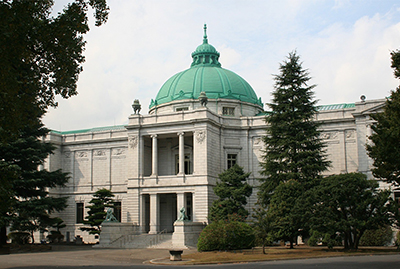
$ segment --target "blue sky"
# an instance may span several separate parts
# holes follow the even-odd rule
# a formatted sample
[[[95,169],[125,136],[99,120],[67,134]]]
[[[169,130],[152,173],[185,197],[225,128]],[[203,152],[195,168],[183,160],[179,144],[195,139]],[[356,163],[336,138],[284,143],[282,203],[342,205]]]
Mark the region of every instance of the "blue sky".
[[[43,121],[51,129],[64,131],[94,127],[126,124],[132,110],[131,105],[134,99],[139,99],[142,105],[142,114],[147,114],[150,100],[155,98],[163,83],[171,76],[190,67],[192,53],[202,42],[203,24],[207,22],[209,42],[221,53],[220,60],[223,67],[238,74],[247,80],[264,103],[270,102],[273,89],[273,74],[278,74],[279,65],[291,51],[296,50],[312,78],[311,83],[316,84],[315,95],[320,104],[355,103],[362,94],[369,99],[382,99],[399,85],[390,67],[390,52],[400,48],[400,2],[385,0],[376,1],[286,0],[246,0],[195,1],[191,0],[168,1],[162,0],[109,0],[110,12],[109,21],[101,27],[95,27],[91,19],[91,30],[85,37],[87,42],[85,54],[86,62],[78,84],[78,95],[67,100],[59,100],[59,108],[49,110]],[[56,0],[55,11],[60,10],[67,0]]]

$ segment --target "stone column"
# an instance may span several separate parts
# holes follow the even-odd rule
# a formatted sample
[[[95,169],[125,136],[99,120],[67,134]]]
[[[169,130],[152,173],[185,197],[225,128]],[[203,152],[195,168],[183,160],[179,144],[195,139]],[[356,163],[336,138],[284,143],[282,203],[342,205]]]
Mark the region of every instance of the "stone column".
[[[150,229],[149,234],[157,234],[159,231],[159,197],[157,193],[153,194],[150,194]]]
[[[141,134],[139,137],[139,177],[142,179],[144,175],[144,138]]]
[[[185,174],[184,167],[185,158],[184,153],[184,132],[181,132],[177,134],[179,137],[179,171],[178,175],[183,175]]]
[[[157,177],[158,175],[158,152],[157,139],[157,135],[151,135],[152,141],[152,174],[151,176]]]
[[[186,210],[185,197],[185,193],[177,193],[177,218],[179,218],[181,208],[184,207],[185,207]]]

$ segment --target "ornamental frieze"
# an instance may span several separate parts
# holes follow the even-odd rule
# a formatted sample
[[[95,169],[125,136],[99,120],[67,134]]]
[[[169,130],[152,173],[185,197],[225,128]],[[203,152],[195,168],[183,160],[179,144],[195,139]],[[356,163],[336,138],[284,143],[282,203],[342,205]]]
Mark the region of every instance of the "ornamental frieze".
[[[106,156],[106,154],[105,150],[94,150],[93,155],[96,157],[101,157]]]
[[[75,154],[77,154],[77,158],[87,158],[88,156],[88,152],[86,151],[79,151]]]
[[[205,131],[203,130],[199,130],[201,131],[196,131],[195,134],[196,139],[198,143],[202,144],[205,139],[206,135]]]
[[[138,143],[138,136],[136,135],[131,135],[130,137],[129,135],[128,142],[129,148],[134,149],[135,149]]]
[[[338,132],[337,131],[333,131],[331,132],[322,132],[320,136],[322,138],[320,139],[327,140],[332,140],[337,139],[338,135]]]
[[[125,155],[125,148],[114,148],[112,151],[112,155],[115,156],[120,156]]]

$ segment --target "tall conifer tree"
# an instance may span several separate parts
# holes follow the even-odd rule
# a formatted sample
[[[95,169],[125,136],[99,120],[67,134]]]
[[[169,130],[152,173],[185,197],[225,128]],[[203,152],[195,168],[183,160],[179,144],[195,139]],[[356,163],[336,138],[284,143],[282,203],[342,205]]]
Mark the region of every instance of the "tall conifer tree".
[[[83,52],[85,43],[83,36],[89,30],[87,13],[89,7],[93,7],[97,27],[107,21],[108,7],[105,0],[73,0],[55,17],[51,16],[54,0],[1,0],[0,5],[0,191],[0,245],[7,243],[6,226],[11,225],[15,228],[32,231],[50,224],[49,213],[64,208],[62,201],[48,196],[47,188],[64,185],[66,176],[59,171],[55,172],[38,171],[37,166],[42,164],[52,150],[51,146],[39,140],[49,132],[43,126],[41,119],[49,107],[57,107],[56,96],[67,98],[76,95],[77,82],[84,60]]]
[[[266,206],[268,205],[272,195],[279,184],[293,180],[299,182],[304,190],[310,187],[306,186],[328,168],[330,162],[326,160],[324,144],[320,138],[320,132],[314,118],[317,112],[316,101],[313,100],[314,94],[312,90],[316,85],[309,85],[310,77],[308,71],[302,68],[299,56],[293,51],[280,66],[280,74],[274,76],[275,82],[273,96],[273,102],[268,106],[273,110],[266,117],[266,123],[268,124],[267,133],[263,140],[266,146],[261,164],[262,168],[261,174],[265,176],[261,181],[261,185],[259,191],[259,201],[261,205]]]
[[[391,91],[391,95],[387,99],[384,107],[382,113],[372,114],[371,117],[377,122],[372,126],[373,134],[369,137],[372,143],[366,146],[369,156],[374,160],[372,172],[374,176],[384,180],[389,183],[400,184],[400,85],[395,91]],[[396,78],[400,78],[400,51],[399,50],[391,52],[392,65],[391,66],[394,70],[394,74]]]
[[[245,173],[239,165],[235,164],[235,165],[221,173],[214,189],[215,194],[220,198],[214,201],[210,209],[211,217],[211,221],[226,220],[232,215],[236,214],[240,219],[245,220],[249,214],[245,207],[248,198],[252,192],[252,187],[247,182],[250,173]]]

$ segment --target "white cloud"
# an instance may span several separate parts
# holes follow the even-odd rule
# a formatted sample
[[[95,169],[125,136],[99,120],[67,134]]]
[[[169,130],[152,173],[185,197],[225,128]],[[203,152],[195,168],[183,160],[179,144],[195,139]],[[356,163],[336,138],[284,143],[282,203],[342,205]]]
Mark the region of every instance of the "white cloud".
[[[316,95],[322,104],[358,101],[361,94],[366,95],[368,99],[384,97],[399,84],[393,77],[390,65],[390,51],[398,48],[400,44],[400,11],[389,1],[379,2],[380,13],[374,12],[375,3],[368,10],[368,3],[341,1],[246,1],[239,0],[233,1],[166,1],[156,0],[136,1],[110,0],[110,17],[108,23],[98,28],[93,26],[87,35],[86,60],[78,85],[79,96],[61,102],[58,109],[49,111],[44,120],[49,128],[67,130],[126,123],[132,111],[131,106],[133,99],[139,99],[142,105],[142,113],[147,113],[150,100],[155,98],[163,83],[174,74],[190,67],[192,53],[203,41],[203,24],[207,22],[209,42],[220,52],[222,66],[240,75],[249,82],[264,102],[269,102],[273,85],[272,74],[278,73],[278,67],[290,51],[297,50],[313,78],[312,82],[317,84]]]

